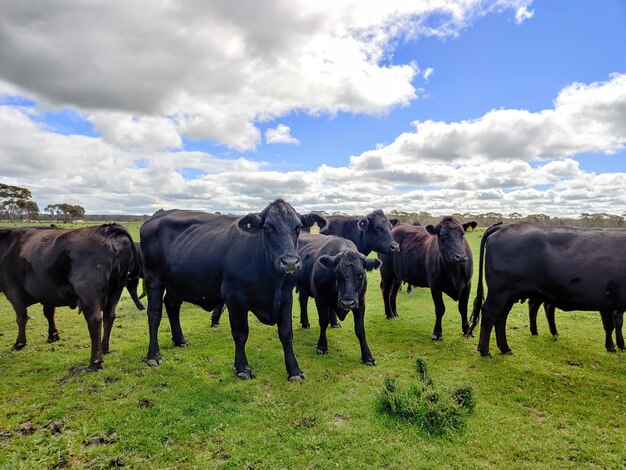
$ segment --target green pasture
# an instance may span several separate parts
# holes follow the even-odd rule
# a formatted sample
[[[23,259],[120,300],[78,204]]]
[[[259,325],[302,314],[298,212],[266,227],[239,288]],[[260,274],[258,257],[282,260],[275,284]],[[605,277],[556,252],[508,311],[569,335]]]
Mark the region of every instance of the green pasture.
[[[509,318],[507,334],[514,356],[499,355],[492,337],[493,360],[481,358],[476,351],[477,338],[464,339],[455,304],[447,298],[443,341],[433,342],[434,309],[428,289],[415,289],[411,295],[401,291],[398,298],[399,320],[385,320],[377,270],[369,274],[366,319],[367,339],[378,366],[370,367],[360,364],[360,352],[350,314],[339,330],[328,330],[329,355],[315,355],[319,330],[314,302],[310,302],[311,331],[299,328],[299,306],[294,306],[294,349],[300,365],[309,378],[303,382],[288,382],[276,328],[262,325],[250,314],[250,335],[247,347],[248,359],[258,379],[246,382],[236,378],[233,372],[234,347],[226,314],[219,329],[210,328],[210,313],[185,303],[180,318],[190,347],[174,348],[166,317],[159,330],[163,365],[149,369],[144,362],[148,344],[147,313],[136,310],[126,291],[120,301],[111,341],[111,350],[100,372],[85,372],[89,357],[89,338],[84,318],[66,307],[56,310],[61,341],[47,344],[47,324],[39,305],[29,308],[28,344],[22,351],[11,351],[17,334],[15,315],[4,296],[0,294],[0,468],[58,468],[126,466],[132,468],[466,468],[624,468],[626,464],[626,354],[605,352],[602,324],[598,312],[557,312],[558,340],[551,338],[544,318],[538,318],[540,336],[532,337],[528,330],[527,305],[516,304]],[[411,425],[381,413],[379,399],[387,376],[405,383],[415,379],[415,359],[425,359],[430,376],[443,391],[466,385],[473,387],[476,406],[460,433],[445,437],[430,437]],[[467,234],[478,266],[478,247],[482,230]],[[139,224],[127,225],[137,241]]]

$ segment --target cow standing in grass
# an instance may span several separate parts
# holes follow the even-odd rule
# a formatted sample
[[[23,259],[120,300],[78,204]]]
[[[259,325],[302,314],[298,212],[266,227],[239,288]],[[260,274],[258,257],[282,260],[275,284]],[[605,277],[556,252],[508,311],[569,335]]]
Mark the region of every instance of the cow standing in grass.
[[[373,251],[380,254],[389,254],[397,252],[399,248],[398,244],[391,235],[392,224],[382,210],[376,210],[365,216],[331,216],[326,218],[327,224],[319,232],[323,235],[332,235],[350,240],[354,243],[360,253],[367,256]],[[307,309],[307,297],[301,297],[301,324],[303,328],[310,328]],[[335,314],[331,310],[330,319],[331,327],[337,328],[341,326]]]
[[[297,251],[298,236],[303,225],[309,225],[309,216],[300,216],[287,202],[277,200],[266,207],[262,212],[248,215],[240,218],[185,210],[160,211],[143,224],[140,231],[145,280],[148,296],[148,315],[150,338],[148,353],[148,365],[158,365],[161,361],[158,333],[164,303],[169,318],[174,344],[181,347],[187,344],[180,325],[179,315],[182,301],[191,302],[209,311],[225,302],[228,308],[232,334],[235,344],[235,368],[237,376],[243,379],[253,379],[254,375],[246,356],[245,347],[248,336],[248,312],[252,311],[263,324],[278,325],[278,333],[284,350],[285,362],[289,380],[299,380],[305,377],[296,360],[292,344],[292,293],[301,264]]]
[[[476,327],[482,313],[481,329],[478,349],[482,356],[490,357],[489,347],[491,332],[495,325],[497,347],[505,354],[512,353],[506,338],[506,321],[511,308],[515,302],[528,298],[547,303],[551,306],[564,310],[600,311],[605,332],[605,348],[611,352],[616,351],[611,334],[615,329],[617,346],[622,350],[626,349],[622,333],[623,313],[626,306],[626,231],[583,229],[528,223],[514,223],[491,226],[483,235],[480,248],[479,281],[472,317],[471,331]],[[488,291],[483,303],[483,265]]]
[[[0,291],[4,292],[16,313],[18,328],[18,336],[13,348],[18,350],[26,346],[27,307],[36,303],[43,304],[44,312],[49,324],[48,342],[59,340],[59,334],[54,321],[55,307],[67,306],[81,310],[87,322],[91,340],[91,355],[89,369],[96,370],[102,367],[102,354],[108,353],[111,330],[115,317],[115,309],[126,283],[129,269],[137,258],[136,249],[131,237],[125,229],[115,224],[111,224],[72,230],[33,227],[23,228],[0,228]],[[101,339],[102,325],[105,332]]]
[[[332,314],[343,321],[349,311],[354,312],[355,332],[360,344],[362,363],[369,365],[377,364],[367,345],[364,325],[365,303],[365,296],[367,285],[366,271],[370,271],[379,267],[381,263],[378,259],[369,259],[360,253],[351,241],[333,236],[314,235],[301,233],[299,243],[298,253],[304,265],[298,276],[297,285],[300,299],[301,311],[306,313],[306,303],[311,296],[315,299],[319,317],[320,333],[317,348],[317,354],[326,354],[328,350],[326,331]],[[302,318],[303,323],[308,323],[308,318]]]
[[[381,270],[381,287],[387,319],[398,318],[396,302],[397,294],[403,280],[416,287],[429,287],[435,305],[436,321],[432,336],[433,341],[442,339],[442,318],[445,312],[443,292],[457,302],[461,318],[463,334],[468,332],[467,312],[472,273],[472,254],[468,243],[464,236],[466,228],[473,224],[462,225],[452,217],[445,217],[437,224],[424,227],[405,224],[398,224],[392,231],[393,236],[400,246],[400,253],[392,255],[379,255],[383,263]]]

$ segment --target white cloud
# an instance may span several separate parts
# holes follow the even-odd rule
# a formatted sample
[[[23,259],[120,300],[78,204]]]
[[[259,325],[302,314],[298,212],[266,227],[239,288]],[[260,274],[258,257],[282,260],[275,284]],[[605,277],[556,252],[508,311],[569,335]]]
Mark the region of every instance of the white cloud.
[[[278,124],[276,128],[271,129],[267,129],[265,133],[265,137],[266,143],[271,144],[279,143],[290,144],[299,144],[299,140],[291,135],[291,131],[290,127],[283,124]]]
[[[517,9],[517,10],[515,14],[515,21],[517,24],[521,24],[528,19],[532,18],[534,15],[534,10],[528,10],[526,6],[522,6]]]
[[[261,139],[256,123],[280,117],[294,111],[333,114],[340,112],[379,114],[410,103],[420,92],[411,84],[419,70],[415,64],[383,64],[394,42],[402,37],[413,38],[425,35],[444,37],[455,36],[479,16],[496,11],[525,9],[532,0],[377,1],[345,0],[280,0],[253,2],[224,1],[148,2],[137,0],[111,0],[103,3],[68,0],[62,3],[4,2],[0,19],[0,81],[18,89],[19,93],[51,106],[72,108],[84,115],[100,116],[93,122],[110,142],[153,149],[176,146],[181,136],[213,140],[239,150],[253,149]],[[118,126],[102,115],[109,113],[124,117]],[[159,128],[164,131],[160,139],[152,138]]]
[[[435,70],[431,67],[429,67],[425,69],[423,73],[423,77],[425,81],[428,81],[429,79],[432,75],[434,71]]]

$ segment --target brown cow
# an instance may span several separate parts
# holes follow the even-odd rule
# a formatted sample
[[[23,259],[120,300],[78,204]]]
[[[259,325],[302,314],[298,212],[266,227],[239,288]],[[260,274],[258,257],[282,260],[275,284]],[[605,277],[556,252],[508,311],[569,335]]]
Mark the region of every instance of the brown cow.
[[[36,303],[43,303],[45,315],[49,322],[49,341],[58,339],[58,332],[54,323],[54,308],[60,306],[79,307],[87,322],[91,339],[91,357],[89,369],[100,369],[103,361],[101,355],[108,352],[111,329],[115,316],[115,309],[127,279],[132,260],[138,258],[131,236],[122,226],[110,224],[72,230],[33,227],[23,228],[0,228],[0,291],[4,292],[16,313],[18,328],[18,337],[13,347],[16,351],[26,346],[27,307]],[[104,334],[101,341],[102,323],[104,323]]]

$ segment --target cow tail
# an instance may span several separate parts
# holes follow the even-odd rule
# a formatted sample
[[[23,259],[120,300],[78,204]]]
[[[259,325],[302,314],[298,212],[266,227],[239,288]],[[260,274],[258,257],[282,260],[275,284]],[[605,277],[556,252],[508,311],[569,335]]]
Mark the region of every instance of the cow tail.
[[[118,234],[125,236],[129,241],[130,243],[133,260],[134,265],[138,265],[143,261],[137,251],[135,243],[132,238],[129,232],[123,227],[119,225],[115,224],[105,225],[108,233],[117,235]]]
[[[138,297],[140,300],[147,296],[147,291],[146,287],[145,278],[142,278],[142,292],[140,296]]]
[[[468,332],[466,336],[470,336],[478,323],[484,299],[483,274],[484,260],[486,243],[489,236],[498,231],[501,227],[501,221],[486,230],[481,239],[479,259],[479,274],[476,295],[473,304],[473,308]]]

